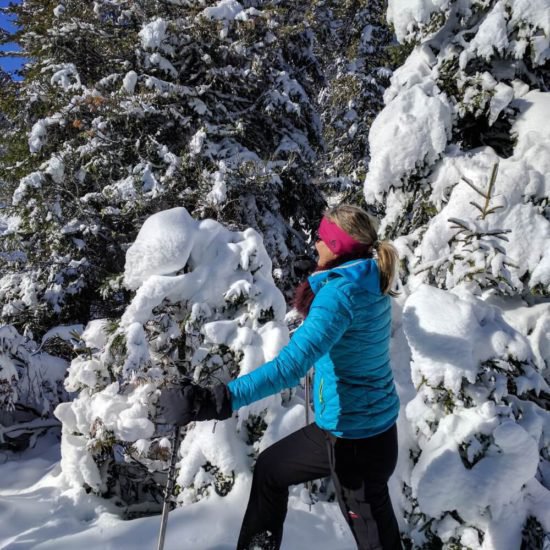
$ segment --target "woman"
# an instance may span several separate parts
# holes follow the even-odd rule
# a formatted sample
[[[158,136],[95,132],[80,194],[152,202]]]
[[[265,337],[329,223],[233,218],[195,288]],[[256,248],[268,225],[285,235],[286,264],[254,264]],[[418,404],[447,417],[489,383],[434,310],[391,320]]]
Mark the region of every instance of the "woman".
[[[354,206],[342,205],[327,212],[320,225],[316,248],[319,255],[318,269],[297,289],[295,305],[305,316],[305,321],[275,359],[228,384],[205,388],[190,383],[177,390],[164,390],[161,397],[161,407],[168,422],[183,425],[192,420],[224,419],[243,406],[299,383],[311,366],[315,367],[313,396],[314,400],[315,422],[277,442],[259,455],[254,472],[252,487],[238,542],[238,550],[246,550],[254,547],[278,549],[281,544],[289,486],[328,476],[332,477],[339,505],[359,548],[392,550],[401,548],[399,531],[386,485],[397,461],[397,442],[396,421],[400,407],[389,362],[389,348],[391,324],[391,286],[398,258],[394,247],[386,241],[379,242],[369,214]]]

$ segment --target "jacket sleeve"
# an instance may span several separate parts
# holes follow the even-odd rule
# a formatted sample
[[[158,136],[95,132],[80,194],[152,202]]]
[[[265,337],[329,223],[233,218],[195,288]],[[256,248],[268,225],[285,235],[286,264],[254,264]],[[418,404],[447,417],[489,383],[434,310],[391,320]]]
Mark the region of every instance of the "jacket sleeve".
[[[352,322],[352,309],[348,296],[336,285],[327,284],[319,290],[313,301],[310,311],[304,322],[296,331],[290,341],[279,353],[275,359],[264,364],[248,374],[241,376],[229,383],[233,410],[278,392],[285,388],[293,387],[299,384],[300,380],[319,358],[326,354],[340,339]]]

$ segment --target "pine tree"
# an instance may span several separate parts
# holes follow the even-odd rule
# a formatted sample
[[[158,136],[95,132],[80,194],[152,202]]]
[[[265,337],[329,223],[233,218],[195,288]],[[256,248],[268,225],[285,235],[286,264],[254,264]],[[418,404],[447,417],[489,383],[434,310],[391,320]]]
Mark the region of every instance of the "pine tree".
[[[57,324],[65,324],[120,313],[130,297],[120,284],[125,252],[143,219],[151,213],[181,203],[199,217],[213,217],[234,227],[255,227],[262,233],[283,289],[291,288],[301,274],[291,258],[304,256],[306,236],[323,205],[320,194],[310,183],[320,138],[317,116],[300,80],[307,77],[289,44],[308,45],[302,30],[286,23],[290,6],[242,9],[239,16],[224,14],[215,6],[150,1],[119,3],[70,0],[60,3],[29,0],[11,8],[22,26],[15,38],[32,62],[23,70],[24,82],[5,91],[0,105],[14,121],[14,130],[6,142],[0,173],[12,195],[11,210],[22,219],[18,230],[3,242],[4,251],[18,251],[25,255],[25,270],[16,262],[5,263],[1,272],[18,274],[10,285],[3,284],[4,319],[20,327],[27,326],[38,334]]]
[[[129,516],[157,512],[162,503],[162,495],[170,454],[170,435],[173,427],[159,423],[155,409],[158,389],[169,383],[180,383],[184,375],[204,385],[228,381],[255,368],[272,357],[289,336],[284,320],[286,309],[284,298],[273,282],[271,271],[272,265],[258,233],[251,229],[241,232],[231,232],[214,220],[194,221],[183,207],[156,213],[147,220],[127,255],[124,280],[127,286],[138,291],[120,319],[91,321],[83,334],[85,349],[71,364],[66,384],[68,390],[78,394],[73,402],[60,404],[55,413],[63,422],[62,467],[66,480],[73,485],[116,500]],[[212,422],[191,424],[185,428],[178,469],[176,500],[181,503],[194,502],[214,492],[223,496],[231,491],[237,476],[249,474],[250,459],[262,445],[262,441],[285,414],[303,423],[303,415],[296,416],[293,406],[303,407],[303,402],[276,395],[239,411],[238,419],[227,420],[214,426]]]
[[[366,203],[384,213],[381,231],[396,242],[402,259],[401,281],[407,295],[403,325],[412,356],[412,382],[417,395],[405,406],[411,436],[408,465],[401,479],[408,534],[414,548],[450,547],[479,548],[486,539],[496,546],[505,516],[510,537],[540,540],[540,519],[517,504],[534,494],[547,499],[549,487],[541,472],[549,466],[546,448],[549,400],[549,362],[538,335],[550,318],[547,301],[550,284],[549,258],[550,220],[547,207],[549,149],[547,131],[539,121],[548,93],[547,55],[541,47],[550,29],[539,11],[544,2],[522,5],[507,1],[426,3],[423,10],[414,10],[404,2],[390,1],[388,14],[399,40],[413,49],[402,67],[395,71],[385,95],[386,105],[373,124],[369,138],[371,159],[365,182]],[[459,499],[473,490],[483,510]],[[536,418],[541,427],[535,430],[531,421]],[[507,486],[502,494],[493,488]],[[513,507],[513,519],[505,515]]]
[[[324,152],[317,176],[322,188],[331,201],[363,201],[359,190],[364,178],[369,157],[368,134],[371,123],[383,106],[383,91],[389,84],[389,76],[393,67],[391,44],[394,36],[385,20],[386,3],[378,1],[349,1],[343,2],[321,1],[310,4],[308,17],[315,35],[315,51],[323,78],[317,93],[319,109],[323,124]]]

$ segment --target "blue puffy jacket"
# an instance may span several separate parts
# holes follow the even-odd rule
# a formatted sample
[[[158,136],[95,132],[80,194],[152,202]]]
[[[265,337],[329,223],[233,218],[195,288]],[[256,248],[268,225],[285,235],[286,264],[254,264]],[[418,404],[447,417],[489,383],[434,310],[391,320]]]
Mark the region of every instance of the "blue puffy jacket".
[[[314,273],[308,280],[315,295],[307,318],[276,358],[253,371],[230,382],[229,386],[234,410],[286,388],[298,385],[310,367],[314,366],[314,399],[315,421],[319,427],[339,437],[352,438],[370,437],[386,430],[396,421],[399,410],[399,401],[391,372],[389,352],[391,325],[391,297],[381,294],[379,272],[376,260],[368,259],[348,262],[329,270]]]

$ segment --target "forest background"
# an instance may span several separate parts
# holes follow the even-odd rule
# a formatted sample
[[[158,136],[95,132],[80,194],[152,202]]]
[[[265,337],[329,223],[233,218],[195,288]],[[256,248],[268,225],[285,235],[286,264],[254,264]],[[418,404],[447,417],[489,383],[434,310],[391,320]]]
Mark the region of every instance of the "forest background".
[[[380,235],[395,242],[401,257],[392,333],[392,362],[402,404],[399,422],[400,460],[390,488],[406,546],[414,548],[531,549],[550,544],[550,127],[550,2],[546,0],[416,0],[313,2],[206,0],[30,0],[2,5],[2,14],[13,22],[0,30],[1,56],[11,62],[0,75],[0,423],[5,472],[43,446],[60,451],[59,469],[37,482],[51,487],[51,502],[69,498],[74,508],[62,507],[72,531],[102,514],[139,522],[159,511],[170,451],[170,428],[154,422],[158,387],[185,374],[205,384],[247,373],[275,355],[299,320],[290,306],[293,289],[312,270],[314,233],[325,206],[347,201],[361,206],[380,219]],[[300,387],[256,403],[225,423],[189,425],[180,451],[175,501],[184,510],[203,505],[225,517],[224,498],[244,509],[249,474],[259,451],[303,424],[306,404]],[[5,547],[46,547],[49,542],[16,512],[19,492],[5,487],[6,509],[16,519],[3,535]],[[314,485],[312,516],[336,522],[330,484],[323,480]],[[232,535],[191,531],[197,548],[214,547]],[[340,530],[325,527],[320,528],[328,548],[352,546]],[[300,509],[302,497],[297,487],[293,507]],[[55,529],[55,542],[68,534]]]

